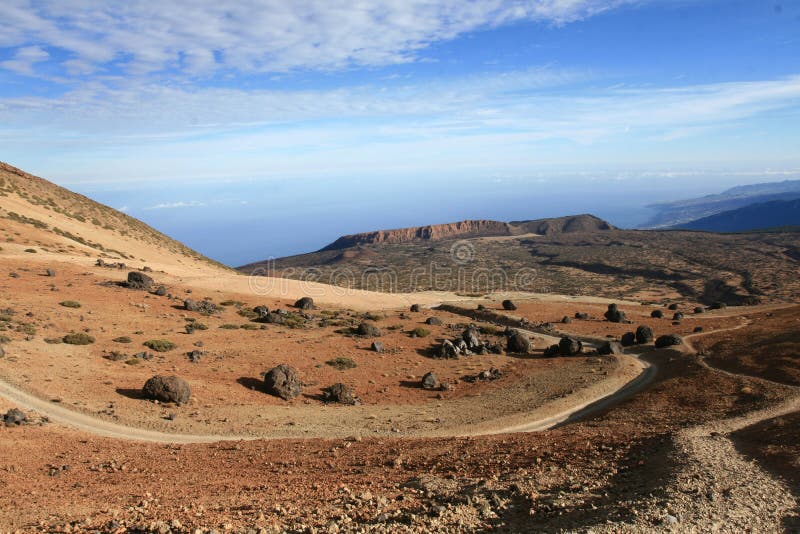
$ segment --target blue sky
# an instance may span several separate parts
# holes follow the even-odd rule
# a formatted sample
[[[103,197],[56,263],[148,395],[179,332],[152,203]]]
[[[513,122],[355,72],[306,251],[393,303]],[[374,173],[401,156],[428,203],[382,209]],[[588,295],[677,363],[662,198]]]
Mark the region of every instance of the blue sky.
[[[0,159],[131,213],[207,254],[232,264],[319,248],[342,233],[480,217],[512,220],[590,211],[626,227],[643,222],[648,202],[715,192],[733,185],[800,177],[800,1],[695,0],[343,1],[133,1],[118,3],[83,0],[5,0],[0,6]]]

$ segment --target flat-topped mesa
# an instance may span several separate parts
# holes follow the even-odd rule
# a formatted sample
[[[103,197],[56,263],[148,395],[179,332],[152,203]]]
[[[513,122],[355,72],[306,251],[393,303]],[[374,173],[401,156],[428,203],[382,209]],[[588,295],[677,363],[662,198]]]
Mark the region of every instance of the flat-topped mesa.
[[[615,229],[609,223],[591,215],[579,215],[549,219],[541,219],[529,221],[517,221],[509,223],[489,220],[468,220],[452,223],[376,231],[343,236],[321,250],[325,251],[346,249],[363,245],[380,244],[398,244],[419,241],[436,241],[459,238],[492,237],[512,236],[533,233],[543,235],[578,232],[590,232]]]

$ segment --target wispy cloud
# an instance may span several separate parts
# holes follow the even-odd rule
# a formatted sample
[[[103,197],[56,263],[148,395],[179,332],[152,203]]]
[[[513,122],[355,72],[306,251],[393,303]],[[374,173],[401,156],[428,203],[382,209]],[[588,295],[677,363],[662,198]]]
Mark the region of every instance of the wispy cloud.
[[[158,204],[143,209],[148,210],[173,209],[183,208],[198,207],[202,207],[206,205],[204,202],[196,201],[177,201],[179,202],[163,203]]]
[[[67,75],[120,69],[136,74],[169,70],[190,76],[207,75],[221,69],[249,72],[274,72],[298,69],[337,69],[352,66],[377,66],[413,61],[421,50],[436,42],[452,39],[466,32],[524,20],[543,21],[554,24],[566,24],[638,0],[426,0],[353,2],[349,0],[311,0],[300,2],[287,2],[283,0],[251,0],[243,2],[224,2],[208,0],[175,0],[154,5],[150,0],[131,0],[121,3],[98,0],[6,0],[0,6],[0,47],[21,47],[32,43],[62,51],[60,65]]]

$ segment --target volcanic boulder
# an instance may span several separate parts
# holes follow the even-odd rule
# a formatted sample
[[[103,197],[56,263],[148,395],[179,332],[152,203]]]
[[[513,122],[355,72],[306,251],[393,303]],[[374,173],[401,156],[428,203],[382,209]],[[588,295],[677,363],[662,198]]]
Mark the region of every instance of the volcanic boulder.
[[[669,310],[674,311],[678,309],[679,307],[677,303],[673,303],[668,306],[668,308]]]
[[[426,319],[425,323],[428,325],[437,326],[442,325],[442,320],[437,317],[430,317]]]
[[[436,375],[432,372],[428,372],[422,377],[421,384],[422,388],[427,390],[431,390],[438,389],[440,385],[439,381]]]
[[[150,290],[154,284],[154,280],[149,276],[137,271],[133,271],[128,273],[126,286],[131,289],[142,290]]]
[[[517,307],[513,301],[509,300],[503,300],[502,305],[503,309],[509,311],[513,311],[517,309]]]
[[[622,335],[620,342],[623,347],[627,347],[632,346],[636,344],[636,336],[634,332],[629,332]]]
[[[664,315],[662,310],[653,310],[651,313],[651,317],[654,318],[663,318]]]
[[[323,401],[326,402],[333,403],[332,402],[349,405],[355,405],[358,401],[350,388],[344,384],[340,383],[338,383],[323,389]]]
[[[580,312],[576,312],[574,316],[575,318],[576,319],[581,320],[585,320],[589,319],[589,315],[588,313]]]
[[[418,304],[414,304],[410,306],[410,311],[416,313],[420,311],[420,305]]]
[[[459,352],[453,343],[449,340],[445,340],[442,344],[439,350],[438,355],[439,358],[448,359],[453,359],[459,357]]]
[[[597,350],[598,354],[602,355],[623,354],[623,349],[622,345],[618,342],[614,341],[606,341],[601,344]]]
[[[676,334],[666,334],[668,335],[663,335],[657,338],[655,342],[655,347],[658,348],[665,348],[665,347],[681,345],[683,341],[682,337]]]
[[[694,308],[694,313],[697,314],[701,314],[705,312],[705,308],[704,308],[700,306]]]
[[[378,353],[382,353],[384,350],[383,342],[376,341],[372,342],[371,347],[370,347],[372,351]]]
[[[637,329],[635,333],[636,343],[641,344],[645,344],[653,341],[654,337],[653,332],[651,328],[645,325],[640,325]]]
[[[582,350],[583,346],[581,341],[570,337],[562,337],[559,343],[559,354],[566,356],[571,356],[579,354]]]
[[[297,308],[303,310],[313,310],[315,307],[313,299],[310,297],[303,297],[296,301],[294,305]]]
[[[531,342],[527,335],[518,330],[511,330],[508,335],[507,342],[507,352],[511,353],[526,354],[530,352],[531,348]]]
[[[624,312],[618,309],[617,304],[609,304],[608,309],[604,315],[606,319],[610,322],[617,323],[628,323],[627,318]]]
[[[17,425],[21,425],[26,422],[28,418],[26,414],[20,410],[16,408],[12,408],[6,412],[3,417],[3,422],[8,426]]]
[[[266,392],[270,394],[281,398],[284,400],[290,400],[300,394],[302,386],[295,369],[285,364],[280,364],[266,373],[264,376],[264,387]]]
[[[372,337],[379,337],[382,335],[381,330],[377,326],[367,323],[361,323],[357,329],[357,334],[361,336]]]
[[[683,319],[684,318],[684,314],[682,312],[678,312],[674,314],[672,320],[675,321],[679,321]]]
[[[155,376],[147,380],[143,388],[143,393],[146,398],[157,400],[161,402],[173,402],[177,404],[184,404],[190,399],[191,393],[191,389],[186,381],[176,376]]]
[[[466,344],[467,349],[474,352],[481,350],[483,347],[483,343],[480,339],[479,335],[479,331],[474,325],[470,325],[462,334],[462,338]]]

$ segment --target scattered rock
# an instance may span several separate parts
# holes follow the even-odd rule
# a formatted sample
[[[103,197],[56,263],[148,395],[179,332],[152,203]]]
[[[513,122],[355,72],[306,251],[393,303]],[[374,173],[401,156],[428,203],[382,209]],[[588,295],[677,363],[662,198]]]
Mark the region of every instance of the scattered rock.
[[[442,320],[437,317],[430,317],[426,319],[425,323],[428,325],[437,326],[442,325]]]
[[[267,393],[277,396],[285,400],[290,400],[300,394],[302,386],[297,373],[295,369],[285,364],[280,364],[266,373],[264,376],[264,386]]]
[[[264,319],[270,312],[269,308],[266,306],[257,306],[253,308],[253,310],[254,314],[260,319]]]
[[[697,314],[701,314],[705,312],[705,308],[700,306],[694,308],[694,313]]]
[[[570,317],[566,316],[564,316],[561,321],[562,324],[569,324],[573,321],[572,320]]]
[[[704,330],[705,329],[701,326],[696,326],[693,331],[695,333],[703,332]]]
[[[303,297],[296,301],[294,305],[297,308],[303,310],[311,310],[315,309],[314,300],[310,297]]]
[[[507,352],[511,353],[526,354],[530,352],[531,348],[531,342],[527,335],[518,330],[512,330],[508,333],[507,344]]]
[[[427,390],[431,390],[438,389],[440,385],[439,381],[436,375],[432,372],[428,372],[422,377],[421,384],[422,388]]]
[[[663,318],[664,315],[662,310],[653,310],[650,316],[653,318]]]
[[[142,290],[150,290],[154,284],[154,280],[149,276],[137,271],[133,271],[128,273],[126,286],[131,289]]]
[[[374,352],[378,353],[382,353],[384,350],[383,342],[375,341],[371,343],[371,350]]]
[[[177,404],[184,404],[190,399],[191,393],[190,387],[186,381],[176,376],[155,376],[147,380],[143,388],[143,393],[146,398],[157,400],[161,402],[173,402]]]
[[[505,300],[502,302],[502,306],[504,310],[511,311],[517,310],[517,307],[513,301],[509,300]]]
[[[361,323],[357,329],[357,334],[361,336],[372,337],[379,337],[382,335],[381,330],[377,326],[367,323]]]
[[[200,350],[194,350],[187,353],[188,360],[192,363],[199,363],[201,360],[204,355],[205,357],[205,352]]]
[[[573,356],[579,354],[582,350],[583,346],[581,341],[570,337],[562,337],[559,343],[559,354],[566,356]]]
[[[19,426],[28,421],[27,414],[16,408],[12,408],[6,412],[3,417],[3,421],[5,425],[10,426],[15,425]]]
[[[672,320],[675,321],[679,321],[683,319],[684,318],[684,314],[681,312],[676,312],[673,316]]]
[[[414,304],[410,306],[410,311],[416,313],[420,312],[421,307],[420,306],[419,304]]]
[[[668,335],[663,335],[657,338],[655,342],[655,348],[663,348],[671,346],[682,345],[683,341],[682,337],[676,334],[666,334]]]
[[[323,389],[323,402],[332,402],[349,405],[354,405],[358,403],[358,400],[349,387],[341,383],[338,383]]]
[[[651,328],[645,325],[640,325],[635,332],[636,344],[644,344],[652,342],[654,338],[654,334]]]
[[[481,341],[479,336],[480,332],[474,325],[470,325],[462,334],[462,338],[466,344],[467,349],[474,352],[478,351],[483,348],[483,342]]]
[[[597,350],[598,354],[605,355],[620,354],[624,353],[622,345],[618,342],[614,341],[606,341],[601,344]]]
[[[492,381],[501,378],[502,373],[499,369],[495,368],[490,368],[489,370],[485,370],[475,375],[467,376],[463,377],[463,380],[470,383],[474,383],[480,381]]]
[[[162,296],[162,297],[167,295],[167,289],[164,285],[160,285],[155,289],[154,294],[157,296]]]
[[[576,312],[574,316],[576,318],[574,319],[583,320],[587,320],[589,319],[589,315],[588,313],[580,312]]]
[[[668,306],[669,311],[670,310],[673,311],[678,309],[679,307],[680,306],[676,303],[673,303]]]
[[[56,272],[52,269],[47,268],[45,272],[47,277],[54,277],[56,276]]]
[[[622,335],[620,342],[623,347],[628,347],[632,346],[636,344],[636,338],[635,333],[629,332]]]

